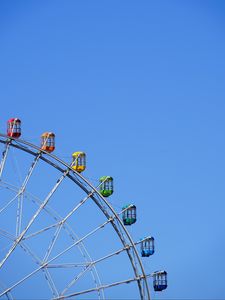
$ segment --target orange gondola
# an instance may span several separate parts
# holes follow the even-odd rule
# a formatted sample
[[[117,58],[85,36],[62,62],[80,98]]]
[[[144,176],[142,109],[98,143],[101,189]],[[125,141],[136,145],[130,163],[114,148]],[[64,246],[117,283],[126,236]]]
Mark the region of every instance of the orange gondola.
[[[46,151],[50,153],[54,151],[55,149],[55,134],[51,132],[46,132],[41,135],[41,150],[42,150]]]

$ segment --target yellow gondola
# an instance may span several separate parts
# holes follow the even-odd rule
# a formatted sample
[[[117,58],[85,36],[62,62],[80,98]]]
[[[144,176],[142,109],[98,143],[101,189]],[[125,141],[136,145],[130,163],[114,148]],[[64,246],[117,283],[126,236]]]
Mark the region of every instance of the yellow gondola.
[[[84,171],[86,168],[86,154],[83,152],[74,152],[72,155],[72,168],[76,171],[80,173]]]

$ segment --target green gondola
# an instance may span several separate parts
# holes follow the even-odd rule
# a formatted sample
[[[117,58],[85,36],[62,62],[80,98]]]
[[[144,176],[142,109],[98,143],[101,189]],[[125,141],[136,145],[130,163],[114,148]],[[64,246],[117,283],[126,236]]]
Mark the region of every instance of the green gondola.
[[[113,178],[110,176],[102,176],[99,181],[100,181],[100,192],[102,196],[107,197],[111,196],[113,192]]]

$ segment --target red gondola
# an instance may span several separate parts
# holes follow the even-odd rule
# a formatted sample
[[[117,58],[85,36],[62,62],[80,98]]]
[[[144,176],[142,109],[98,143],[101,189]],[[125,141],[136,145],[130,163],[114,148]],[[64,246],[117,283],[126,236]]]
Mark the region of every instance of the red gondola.
[[[21,120],[17,118],[12,118],[7,121],[7,134],[9,137],[18,138],[20,137],[21,133]]]

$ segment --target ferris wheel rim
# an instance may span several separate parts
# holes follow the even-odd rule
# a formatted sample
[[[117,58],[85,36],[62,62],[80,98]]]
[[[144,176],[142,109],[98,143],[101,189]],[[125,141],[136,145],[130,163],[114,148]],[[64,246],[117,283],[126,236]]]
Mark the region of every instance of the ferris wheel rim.
[[[150,300],[150,292],[149,287],[147,279],[150,275],[146,275],[142,262],[139,255],[134,241],[126,228],[116,212],[112,206],[99,192],[84,176],[77,172],[67,163],[55,155],[46,151],[41,149],[37,146],[20,138],[9,137],[6,135],[0,133],[0,143],[4,144],[8,144],[9,147],[13,147],[26,152],[34,156],[40,155],[40,159],[45,162],[49,165],[63,173],[65,169],[53,162],[55,161],[65,167],[70,171],[65,175],[70,179],[84,191],[88,195],[90,192],[82,183],[79,179],[81,179],[94,193],[90,197],[101,210],[108,220],[110,216],[103,208],[99,203],[98,199],[94,195],[95,193],[99,197],[112,213],[115,218],[118,222],[123,230],[123,231],[128,239],[136,257],[142,274],[140,275],[136,267],[128,248],[127,253],[135,274],[141,298],[147,297],[146,299]],[[121,236],[116,224],[112,222],[113,227],[120,240],[124,246],[126,246],[125,242]],[[143,290],[141,283],[144,282],[144,288]],[[37,152],[33,151],[32,149],[36,150]],[[75,177],[70,174],[71,172]],[[49,160],[53,158],[53,161]]]

